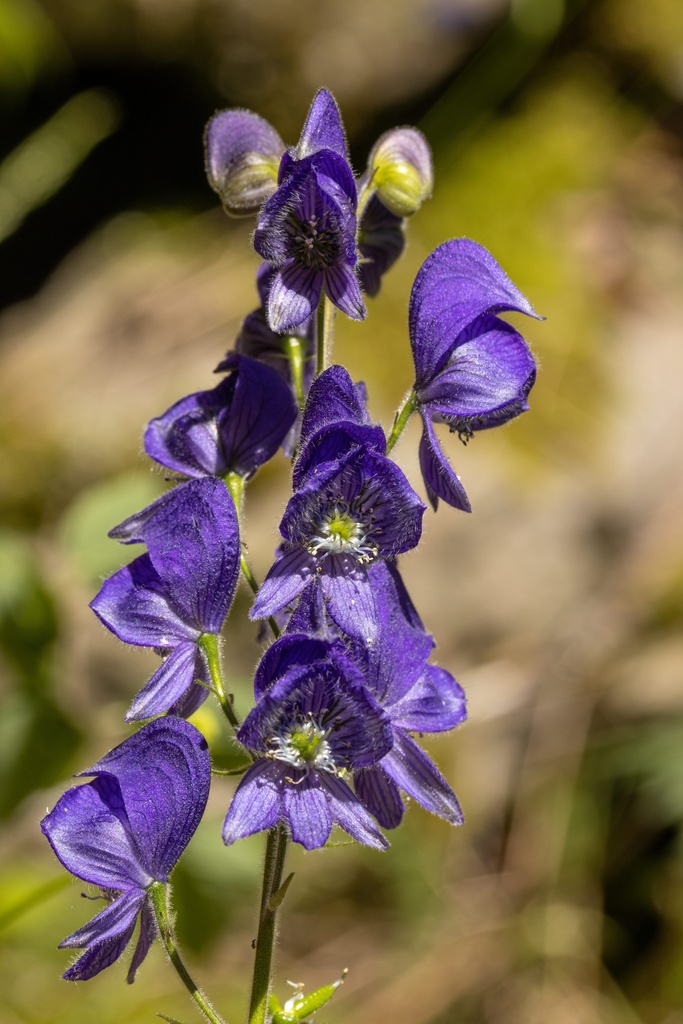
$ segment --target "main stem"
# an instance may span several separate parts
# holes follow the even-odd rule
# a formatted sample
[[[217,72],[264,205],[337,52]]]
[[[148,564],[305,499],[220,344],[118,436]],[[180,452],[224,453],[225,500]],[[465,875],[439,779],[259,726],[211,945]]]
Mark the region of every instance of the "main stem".
[[[212,1024],[225,1024],[225,1022],[214,1009],[204,992],[196,984],[183,963],[176,945],[170,919],[170,885],[159,882],[153,884],[149,891],[161,939],[171,962],[182,982],[202,1014]]]
[[[276,920],[279,901],[275,899],[281,887],[284,864],[288,839],[286,831],[281,824],[269,830],[266,849],[258,931],[257,936],[251,997],[248,1024],[266,1024],[271,981],[271,973],[276,930]]]
[[[336,308],[326,294],[322,294],[320,300],[316,315],[316,376],[320,375],[327,367],[331,358],[333,343]]]

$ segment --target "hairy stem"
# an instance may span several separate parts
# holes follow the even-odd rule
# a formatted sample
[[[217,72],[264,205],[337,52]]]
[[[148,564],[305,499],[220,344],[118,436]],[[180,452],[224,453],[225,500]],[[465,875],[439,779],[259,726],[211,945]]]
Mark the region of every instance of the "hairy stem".
[[[237,514],[240,540],[240,567],[243,577],[254,594],[258,591],[259,585],[249,563],[246,549],[246,545],[243,541],[243,514],[245,483],[244,477],[236,473],[230,472],[224,478],[224,482],[233,500]],[[276,639],[280,634],[279,627],[273,618],[269,616],[268,623]]]
[[[213,686],[213,690],[227,719],[235,730],[239,729],[240,721],[233,708],[232,697],[226,690],[222,672],[219,644],[219,637],[215,634],[205,633],[199,638],[199,643],[206,656]]]
[[[183,963],[176,945],[171,922],[170,901],[170,887],[167,883],[157,882],[150,887],[149,893],[158,926],[160,937],[170,960],[178,975],[203,1016],[212,1024],[225,1024],[223,1018],[215,1011],[207,997],[194,981]]]
[[[298,337],[289,335],[284,338],[284,347],[290,367],[292,382],[298,406],[302,410],[305,403],[304,380],[304,364],[305,354],[302,339]]]
[[[276,931],[276,921],[281,893],[283,871],[288,839],[285,829],[281,824],[269,830],[266,848],[258,931],[256,940],[254,970],[248,1024],[266,1024],[271,983],[272,964]]]
[[[418,405],[418,401],[414,391],[411,391],[395,415],[391,433],[388,440],[386,454],[390,453],[399,439],[411,415],[416,409]]]
[[[336,308],[327,295],[323,295],[318,306],[316,321],[316,376],[320,375],[330,363],[333,345]]]

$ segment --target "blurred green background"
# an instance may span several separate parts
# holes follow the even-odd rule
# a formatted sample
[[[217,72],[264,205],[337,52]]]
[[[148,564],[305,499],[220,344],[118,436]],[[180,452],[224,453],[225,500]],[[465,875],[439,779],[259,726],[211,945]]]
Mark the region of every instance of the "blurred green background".
[[[56,944],[91,915],[79,882],[67,880],[39,832],[38,821],[77,772],[124,738],[123,712],[155,662],[152,653],[123,649],[86,607],[102,579],[130,557],[105,536],[109,527],[162,492],[163,479],[141,455],[142,425],[188,391],[212,386],[211,371],[256,301],[249,223],[225,219],[203,177],[203,125],[216,108],[237,105],[258,110],[294,143],[314,91],[325,84],[341,103],[357,171],[378,133],[397,124],[418,123],[433,144],[436,169],[435,195],[410,225],[410,246],[362,324],[339,323],[336,357],[368,382],[373,414],[386,424],[412,379],[405,318],[412,279],[427,253],[447,237],[471,236],[489,248],[547,321],[520,324],[541,364],[528,415],[463,447],[452,437],[446,445],[472,499],[472,517],[445,509],[427,516],[422,548],[401,563],[415,602],[438,642],[437,660],[461,680],[469,696],[470,722],[453,735],[429,739],[428,747],[462,799],[467,824],[457,831],[412,806],[387,855],[348,846],[289,858],[296,875],[283,914],[277,988],[284,997],[287,978],[316,988],[350,967],[347,983],[319,1018],[332,1024],[546,1024],[683,1024],[683,635],[683,482],[679,452],[683,427],[683,4],[674,0],[172,0],[0,0],[0,816],[0,1019],[3,1024],[113,1024],[153,1020],[156,1012],[198,1019],[157,947],[130,988],[122,964],[79,986],[59,980],[70,959]],[[262,844],[259,836],[226,851],[219,837],[231,784],[217,780],[207,814],[176,875],[180,934],[190,966],[232,1022],[244,1019]],[[259,474],[249,491],[248,537],[258,572],[266,571],[289,486],[282,457]],[[258,650],[242,593],[226,628],[225,669],[244,709]],[[397,456],[419,488],[412,424]],[[199,723],[230,759],[222,724],[207,711]]]

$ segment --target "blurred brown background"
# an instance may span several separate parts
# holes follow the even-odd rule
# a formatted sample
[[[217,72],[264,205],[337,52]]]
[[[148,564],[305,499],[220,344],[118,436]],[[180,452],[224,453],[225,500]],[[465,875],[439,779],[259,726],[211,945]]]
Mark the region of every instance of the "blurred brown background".
[[[256,301],[249,223],[227,221],[204,180],[201,138],[205,122],[217,108],[240,104],[271,119],[287,142],[295,142],[313,92],[326,84],[342,107],[357,171],[378,133],[397,124],[418,123],[435,148],[436,194],[410,225],[410,247],[362,324],[339,323],[335,357],[368,382],[373,413],[386,424],[412,379],[405,316],[412,279],[427,253],[444,239],[467,234],[489,248],[547,321],[520,325],[541,363],[530,414],[463,447],[453,437],[445,443],[471,497],[474,514],[428,513],[422,547],[401,563],[415,602],[438,642],[437,659],[461,680],[469,696],[470,722],[453,735],[429,739],[428,747],[462,799],[467,825],[457,831],[412,806],[387,855],[348,846],[289,858],[296,875],[283,916],[277,992],[286,998],[285,978],[316,988],[350,967],[349,979],[320,1022],[427,1024],[683,1024],[683,637],[680,630],[683,571],[681,444],[683,427],[683,4],[675,0],[74,0],[0,0],[0,686],[0,1018],[4,1024],[110,1024],[153,1020],[158,1010],[191,1021],[195,1012],[156,947],[130,989],[121,964],[78,987],[59,980],[70,956],[54,947],[92,911],[52,857],[37,822],[77,772],[126,736],[122,713],[152,669],[153,653],[123,649],[86,608],[101,580],[131,555],[106,538],[107,529],[160,493],[164,481],[141,454],[142,425],[188,391],[213,386],[211,372]],[[176,875],[180,933],[189,963],[231,1022],[244,1019],[262,837],[224,849],[219,834],[231,787],[218,779],[207,815]],[[281,456],[254,480],[248,500],[248,537],[259,574],[267,569],[289,483]],[[258,648],[241,593],[226,630],[225,665],[243,709]],[[419,490],[415,430],[409,429],[397,455]],[[232,756],[219,720],[204,712],[200,722],[227,760]]]

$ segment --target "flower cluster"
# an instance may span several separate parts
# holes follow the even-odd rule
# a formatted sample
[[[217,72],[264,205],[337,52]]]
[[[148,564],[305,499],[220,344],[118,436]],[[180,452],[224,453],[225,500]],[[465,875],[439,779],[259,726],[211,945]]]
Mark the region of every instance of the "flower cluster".
[[[358,842],[380,850],[390,845],[381,830],[400,826],[407,797],[454,826],[464,819],[453,789],[414,736],[454,729],[466,719],[464,691],[448,671],[432,662],[434,645],[401,579],[399,559],[419,544],[426,506],[391,455],[410,414],[418,412],[424,424],[418,456],[428,500],[469,511],[468,496],[438,443],[433,424],[444,423],[463,439],[523,413],[535,376],[535,361],[520,334],[497,314],[510,311],[536,314],[486,249],[464,238],[447,242],[432,253],[418,273],[411,295],[408,327],[416,378],[389,435],[370,417],[365,389],[340,365],[327,365],[336,309],[359,321],[366,316],[364,294],[372,296],[404,247],[406,220],[432,192],[432,166],[428,144],[415,128],[386,132],[372,149],[364,174],[354,176],[339,111],[329,92],[317,93],[296,146],[288,149],[272,127],[251,111],[223,111],[212,118],[205,137],[207,177],[229,213],[256,215],[253,245],[264,261],[256,281],[261,306],[245,318],[233,348],[219,364],[220,384],[182,398],[147,424],[143,448],[154,461],[176,475],[172,490],[110,531],[123,544],[143,544],[147,550],[106,580],[90,606],[103,624],[125,644],[153,648],[162,662],[132,701],[126,721],[153,719],[89,770],[93,780],[68,791],[43,821],[43,830],[65,868],[103,891],[108,907],[62,944],[87,949],[64,977],[88,979],[120,956],[140,919],[140,933],[128,975],[131,981],[155,934],[167,934],[159,893],[203,815],[211,772],[207,744],[188,719],[213,692],[245,753],[246,769],[227,810],[222,835],[226,845],[263,830],[283,830],[309,851],[326,845],[335,824]],[[252,475],[281,448],[292,461],[292,491],[280,523],[281,540],[271,567],[260,587],[251,572],[243,530],[244,492]],[[241,574],[255,593],[250,613],[269,640],[254,675],[254,705],[240,724],[222,676],[219,638]]]

